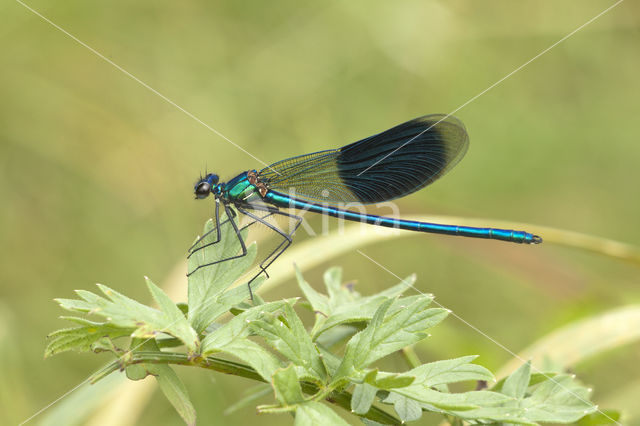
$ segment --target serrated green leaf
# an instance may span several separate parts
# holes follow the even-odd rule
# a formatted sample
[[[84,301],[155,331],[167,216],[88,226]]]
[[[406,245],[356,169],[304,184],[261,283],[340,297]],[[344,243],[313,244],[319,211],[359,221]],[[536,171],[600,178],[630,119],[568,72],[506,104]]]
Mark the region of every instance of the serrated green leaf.
[[[253,261],[257,253],[257,246],[253,244],[247,248],[247,255],[241,258],[228,261],[234,268],[223,275],[215,278],[220,282],[225,283],[224,288],[228,290],[221,292],[211,292],[202,299],[192,298],[196,296],[190,296],[190,300],[195,300],[195,306],[189,320],[197,331],[202,332],[211,323],[217,320],[219,317],[244,300],[248,299],[250,295],[249,290],[246,284],[241,284],[234,288],[228,289],[243,274]],[[255,279],[251,284],[252,291],[256,291],[262,284],[266,278],[262,276]],[[257,295],[254,294],[254,302]],[[191,280],[188,285],[191,286]]]
[[[232,256],[236,254],[240,247],[237,237],[230,223],[228,222],[220,227],[220,239],[217,238],[216,225],[212,218],[205,223],[202,236],[208,234],[194,249],[203,247],[189,256],[188,263],[188,271],[195,271],[198,266]],[[215,283],[215,278],[220,267],[227,262],[222,263],[203,268],[192,274],[190,278],[189,299],[191,301],[201,300],[206,297],[208,292],[223,291],[223,283]],[[228,219],[224,211],[222,211],[219,218],[221,223]],[[234,252],[230,253],[232,248],[236,248]]]
[[[112,340],[107,337],[103,337],[95,341],[96,342],[91,346],[91,350],[97,353],[102,352],[110,352],[119,358],[121,356],[126,358],[131,355],[127,353],[122,354],[123,350],[116,346]]]
[[[201,353],[205,356],[217,352],[228,343],[235,340],[249,336],[251,332],[250,323],[263,317],[264,315],[278,311],[286,304],[294,304],[297,299],[289,299],[264,304],[250,308],[239,314],[209,334],[202,340]]]
[[[440,385],[453,383],[470,380],[484,380],[489,381],[494,379],[490,371],[480,365],[470,364],[477,356],[466,356],[454,359],[437,361],[419,366],[405,373],[406,375],[417,377],[413,386],[434,387]]]
[[[207,321],[212,320],[212,322],[219,318],[223,314],[231,310],[231,308],[240,304],[248,298],[249,290],[247,284],[241,284],[223,293],[222,293],[208,309],[207,307],[209,319]],[[251,282],[251,288],[253,292],[256,292],[267,278],[262,275]],[[261,305],[265,303],[260,303],[261,300],[258,295],[254,293],[254,303],[249,307]]]
[[[325,295],[320,293],[315,290],[305,281],[299,268],[294,264],[296,278],[298,282],[298,284],[306,298],[311,305],[314,311],[318,315],[327,315],[330,311],[329,298]]]
[[[297,426],[315,426],[324,425],[349,426],[349,424],[333,410],[329,407],[319,402],[311,401],[297,406],[294,425]]]
[[[96,323],[90,322],[86,326],[62,329],[52,332],[48,337],[49,340],[45,350],[45,358],[62,352],[69,351],[87,352],[93,350],[93,345],[99,340],[106,337],[113,340],[117,338],[130,336],[134,329],[132,328],[121,328],[105,323]]]
[[[137,317],[141,318],[142,320],[151,324],[161,322],[163,317],[162,312],[143,304],[120,293],[103,284],[96,284],[103,294],[111,300],[108,300],[89,292],[82,292],[83,297],[88,297],[97,305],[98,309],[95,313],[108,318],[111,323],[118,324],[121,320],[124,325],[129,325],[134,322]]]
[[[88,320],[89,319],[73,316],[60,316],[59,318],[61,319],[70,321],[83,326],[98,326],[106,324],[103,322]]]
[[[247,249],[247,255],[238,258],[218,263],[198,270],[189,276],[188,285],[188,298],[190,307],[188,318],[190,323],[197,332],[202,332],[212,322],[238,302],[238,295],[243,294],[246,299],[250,296],[247,288],[244,293],[237,290],[225,300],[222,295],[246,270],[254,261],[257,251],[255,244],[251,244]],[[241,246],[237,236],[229,221],[220,226],[221,237],[220,241],[196,252],[189,257],[188,266],[189,271],[194,271],[199,266],[235,256],[241,253]],[[217,239],[217,234],[214,230],[204,240],[200,242],[198,247],[212,243]],[[204,233],[211,231],[215,226],[212,220],[205,224]],[[241,232],[243,239],[247,237],[248,229]],[[226,216],[221,213],[220,222],[226,221]]]
[[[343,304],[348,303],[353,300],[353,295],[348,291],[342,287],[342,268],[338,267],[331,267],[324,272],[323,279],[329,295],[330,302],[334,307]]]
[[[529,360],[519,368],[506,379],[501,392],[506,395],[518,398],[523,398],[527,389],[529,386],[531,371],[531,364]]]
[[[373,403],[375,397],[378,390],[377,388],[367,383],[363,383],[361,384],[356,384],[352,395],[351,402],[351,409],[354,413],[359,414],[364,414],[368,412],[370,408]]]
[[[318,352],[301,321],[292,307],[288,304],[284,304],[283,308],[283,312],[286,322],[282,321],[273,315],[267,315],[263,316],[263,320],[254,320],[251,324],[252,330],[264,338],[269,344],[292,362],[303,370],[303,378],[313,378],[319,381],[324,381],[327,375],[324,365],[321,360]]]
[[[53,300],[58,303],[63,309],[74,312],[80,312],[87,313],[92,310],[92,305],[83,300],[61,298],[57,298]],[[76,293],[79,291],[77,289]]]
[[[186,387],[171,367],[167,365],[155,364],[153,365],[148,365],[149,370],[155,377],[159,385],[161,390],[183,419],[187,425],[196,425],[196,411],[190,400]]]
[[[75,290],[75,293],[85,301],[95,306],[100,304],[99,303],[102,301],[102,297],[93,293],[89,291],[80,289],[81,290]],[[102,290],[103,285],[99,284],[95,284]]]
[[[176,373],[169,365],[159,364],[144,364],[148,372],[156,378],[160,388],[165,396],[173,406],[186,424],[191,426],[196,424],[196,411],[190,400],[186,387]],[[155,341],[151,340],[144,343],[142,347],[145,350],[150,350],[159,351]]]
[[[197,344],[188,330],[184,328],[184,324],[175,313],[181,311],[174,305],[175,311],[168,314],[164,312],[142,304],[102,284],[96,284],[106,297],[103,297],[88,291],[80,290],[75,291],[84,301],[75,301],[71,302],[67,299],[59,299],[58,301],[63,308],[74,311],[86,312],[106,318],[110,326],[125,329],[133,329],[131,336],[139,338],[155,338],[158,333],[165,333],[182,340],[185,345],[190,348],[195,348]],[[161,297],[159,293],[156,292],[156,296]]]
[[[75,291],[82,300],[56,299],[64,309],[76,312],[88,313],[106,318],[108,322],[100,323],[87,321],[86,327],[62,330],[51,335],[55,338],[47,347],[47,355],[75,348],[79,350],[87,350],[105,336],[111,339],[127,335],[143,338],[155,338],[158,333],[165,333],[182,340],[184,344],[192,350],[197,346],[197,340],[183,319],[184,317],[178,308],[155,286],[148,287],[154,292],[154,296],[160,298],[169,310],[165,312],[152,308],[123,295],[104,285],[98,283],[98,287],[106,297],[101,296],[86,290]],[[78,317],[71,321],[79,322]]]
[[[440,392],[429,388],[417,386],[409,386],[404,388],[395,389],[394,392],[417,401],[424,405],[428,406],[433,412],[434,407],[442,410],[454,412],[458,415],[458,410],[469,410],[486,406],[492,407],[497,405],[511,403],[515,401],[515,399],[499,393],[488,391],[473,391],[462,393],[450,393]]]
[[[553,372],[547,372],[545,373],[534,373],[530,374],[529,386],[532,386],[536,384],[541,383],[554,377],[559,373]],[[490,390],[498,392],[502,392],[502,389],[506,380],[507,377],[501,379],[496,383],[492,386]]]
[[[270,380],[275,371],[281,367],[279,360],[266,350],[256,343],[247,339],[251,331],[250,323],[269,313],[280,309],[285,305],[294,303],[294,299],[281,301],[268,303],[254,307],[238,315],[203,339],[201,347],[203,357],[218,352],[227,353],[247,363],[259,373],[266,381]]]
[[[367,367],[371,363],[406,346],[413,344],[427,337],[426,330],[441,321],[448,315],[448,311],[438,308],[427,308],[432,299],[428,297],[419,297],[406,307],[403,303],[398,305],[387,315],[395,301],[390,299],[383,303],[378,309],[368,326],[361,332],[352,337],[348,343],[345,354],[340,367],[334,378],[335,382]]]
[[[190,352],[195,352],[199,345],[199,340],[196,332],[190,325],[182,311],[178,307],[160,287],[156,286],[148,277],[144,277],[150,292],[164,314],[165,318],[170,324],[171,333],[169,333],[183,342]]]
[[[395,410],[403,423],[420,419],[422,415],[422,406],[416,401],[398,394],[394,392],[390,392],[383,402],[393,404]]]
[[[363,381],[381,390],[388,390],[396,388],[409,386],[415,381],[415,377],[409,375],[383,372],[380,372],[376,369],[370,371],[365,374]]]
[[[585,415],[597,411],[597,407],[589,402],[589,393],[588,389],[575,381],[573,376],[567,375],[559,375],[534,387],[531,397],[523,399],[522,404],[527,410],[526,418],[536,422],[557,422],[566,423],[576,421]]]
[[[492,380],[493,376],[485,368],[471,363],[475,357],[465,357],[426,364],[401,374],[370,370],[370,364],[427,336],[426,330],[444,319],[448,312],[442,309],[428,308],[432,295],[400,296],[413,282],[413,277],[379,294],[363,298],[349,286],[342,285],[342,271],[338,268],[329,269],[323,276],[329,297],[320,293],[306,283],[297,269],[296,273],[301,288],[317,315],[311,336],[292,307],[293,300],[265,304],[256,294],[252,305],[243,302],[249,294],[246,287],[229,288],[253,261],[256,247],[251,245],[248,256],[200,270],[189,279],[190,309],[180,309],[152,282],[147,284],[160,310],[143,305],[105,286],[98,285],[106,297],[80,290],[76,293],[82,300],[57,299],[61,306],[67,310],[104,316],[118,330],[87,343],[86,328],[99,328],[105,324],[74,317],[68,319],[82,326],[52,333],[52,338],[58,338],[59,348],[104,346],[108,350],[119,351],[111,341],[125,330],[134,337],[155,337],[162,332],[180,339],[195,353],[199,332],[204,334],[200,351],[203,357],[220,351],[238,358],[255,369],[262,378],[270,382],[280,405],[261,408],[263,412],[295,411],[296,424],[339,424],[344,421],[332,409],[303,395],[300,380],[308,380],[321,386],[318,401],[325,391],[341,391],[351,384],[356,385],[351,401],[353,411],[360,414],[369,412],[378,390],[385,403],[392,404],[403,422],[419,419],[423,409],[450,415],[474,423],[535,424],[539,422],[566,422],[575,421],[596,408],[587,401],[587,389],[563,375],[550,380],[521,369],[493,389],[503,392],[479,391],[450,394],[446,384],[469,380]],[[195,413],[182,384],[173,370],[165,365],[146,364],[126,366],[128,377],[139,379],[149,373],[164,381],[163,391],[189,424],[195,423]],[[219,243],[199,252],[190,259],[190,271],[199,263],[207,263],[238,254],[240,246],[230,224],[221,226],[222,239]],[[289,360],[287,368],[282,368],[284,363],[255,341],[256,333]],[[340,359],[328,350],[349,336],[344,358]],[[214,321],[229,310],[236,316],[226,323]],[[159,351],[154,339],[143,348]]]
[[[490,391],[476,391],[454,394],[439,392],[428,387],[413,385],[403,388],[395,389],[394,392],[419,402],[423,407],[431,411],[438,411],[471,421],[498,422],[532,425],[542,422],[565,423],[574,422],[598,409],[587,400],[589,390],[573,380],[571,376],[563,375],[529,387],[521,398]],[[517,386],[509,385],[516,390]]]
[[[293,364],[291,364],[286,368],[277,370],[274,374],[271,381],[276,398],[284,408],[290,407],[303,402],[306,400],[302,392],[300,384]]]
[[[231,341],[219,350],[233,356],[243,361],[256,370],[264,380],[269,380],[277,369],[281,367],[280,361],[274,356],[256,343],[247,339],[244,338]]]
[[[315,340],[328,330],[342,324],[356,323],[370,320],[377,309],[388,298],[392,298],[399,295],[411,286],[415,280],[415,276],[411,276],[399,284],[373,296],[363,297],[349,287],[340,285],[341,269],[333,268],[326,272],[324,278],[330,296],[328,297],[313,290],[304,280],[300,272],[297,272],[298,281],[301,288],[311,303],[316,314],[316,320],[310,336]]]

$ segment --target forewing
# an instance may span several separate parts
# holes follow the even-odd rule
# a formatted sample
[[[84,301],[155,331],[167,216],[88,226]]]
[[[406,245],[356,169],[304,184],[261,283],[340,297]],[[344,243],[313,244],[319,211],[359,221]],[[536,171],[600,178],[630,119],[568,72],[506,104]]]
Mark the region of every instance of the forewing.
[[[259,176],[269,189],[307,199],[332,203],[345,202],[376,203],[405,196],[429,184],[450,170],[465,154],[469,140],[463,124],[454,117],[439,115],[428,115],[407,122],[378,134],[335,150],[323,151],[282,160],[260,171]]]

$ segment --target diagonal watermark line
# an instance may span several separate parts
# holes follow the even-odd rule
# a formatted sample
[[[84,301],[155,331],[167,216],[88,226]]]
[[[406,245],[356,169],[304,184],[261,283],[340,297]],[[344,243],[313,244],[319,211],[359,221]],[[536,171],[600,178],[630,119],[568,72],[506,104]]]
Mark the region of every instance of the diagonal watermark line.
[[[104,367],[93,373],[77,385],[66,392],[33,414],[28,418],[21,422],[18,426],[22,426],[48,409],[75,391],[85,384],[90,382],[92,378],[112,365],[114,361],[113,361]],[[151,337],[143,341],[137,345],[127,350],[119,357],[117,357],[117,361],[120,362],[124,360],[124,358],[128,356],[147,342],[155,338]],[[217,301],[212,299],[209,303],[203,305],[203,310],[207,309]],[[168,324],[165,328],[168,329],[182,319],[180,318]],[[241,278],[235,281],[240,281],[242,277]]]
[[[96,373],[94,373],[88,377],[77,385],[63,394],[59,397],[50,403],[33,414],[28,418],[22,421],[18,426],[21,426],[27,423],[45,411],[49,408],[75,391],[82,386],[89,382],[90,378]]]
[[[115,362],[121,362],[128,356],[149,341],[155,338],[154,336],[143,341],[137,345],[125,351],[116,361],[112,361],[89,376],[77,385],[66,392],[42,408],[17,425],[21,426],[27,423],[78,389],[82,386],[90,382],[92,378],[106,369]],[[166,326],[167,330],[183,318],[179,318]],[[213,300],[204,306],[208,308],[217,301]]]
[[[98,51],[76,37],[31,7],[20,0],[15,1],[49,24],[66,35],[73,40],[93,53],[97,56],[117,69],[141,85],[167,102],[214,133],[228,142],[261,164],[268,167],[269,165],[256,157],[223,134],[193,114],[134,75]],[[274,170],[278,175],[280,174]]]
[[[454,317],[477,332],[484,337],[501,348],[515,358],[526,364],[527,361],[501,343],[461,317],[450,309],[433,299],[433,303],[446,310]],[[555,381],[553,377],[549,376],[532,365],[531,364],[531,369],[547,378],[582,402],[594,408],[605,417],[612,422],[621,426],[623,425],[600,410],[598,406],[583,398],[561,384]],[[403,279],[375,260],[358,249],[356,249],[357,252],[385,271],[399,280],[403,282]],[[408,286],[422,295],[426,295],[421,290],[410,284]]]
[[[384,156],[368,167],[356,176],[360,176],[405,146],[457,112],[500,84],[557,46],[611,10],[625,0],[619,0],[601,12],[563,37],[503,77],[450,112],[442,118],[400,146]]]
[[[260,163],[268,167],[266,163],[256,157],[215,129],[164,95],[99,52],[41,14],[20,0],[15,1],[21,5],[102,59],[167,102],[227,141]],[[359,174],[365,172],[437,124],[464,107],[526,66],[562,42],[625,0],[620,0],[546,49],[489,87],[466,102],[448,114],[442,119],[389,154]],[[22,426],[88,382],[95,373],[19,424]],[[484,333],[480,330],[434,300],[434,303],[449,311],[455,317],[475,330],[518,359],[523,360],[507,348]],[[399,279],[399,277],[359,250],[356,251]],[[124,358],[128,353],[135,350],[151,339],[148,339],[128,351],[119,359]],[[598,411],[613,422],[620,424],[599,410]],[[411,287],[418,292],[424,294],[419,290],[412,286]],[[589,405],[589,402],[577,397]],[[547,376],[551,381],[554,379]]]

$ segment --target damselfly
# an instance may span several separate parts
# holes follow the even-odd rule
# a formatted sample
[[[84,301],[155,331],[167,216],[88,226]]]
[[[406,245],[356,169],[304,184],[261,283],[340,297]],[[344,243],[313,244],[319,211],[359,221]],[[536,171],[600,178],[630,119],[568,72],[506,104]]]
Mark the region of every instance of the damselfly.
[[[365,204],[384,202],[408,195],[430,184],[455,166],[465,154],[469,141],[464,125],[454,117],[442,115],[428,115],[407,122],[375,135],[339,148],[302,155],[277,162],[259,171],[253,170],[244,172],[224,184],[216,174],[209,173],[199,179],[195,185],[195,197],[202,200],[212,194],[215,199],[215,227],[210,232],[217,232],[217,239],[206,244],[199,244],[207,235],[202,236],[190,249],[191,254],[220,241],[220,205],[231,224],[240,243],[242,253],[199,266],[188,274],[199,269],[246,255],[247,251],[233,209],[249,218],[250,224],[260,222],[281,236],[282,241],[259,266],[261,270],[249,283],[263,272],[291,245],[293,235],[303,219],[283,209],[300,209],[353,221],[359,221],[375,225],[415,231],[507,241],[516,243],[537,244],[542,242],[541,237],[522,231],[438,224],[405,220],[360,213],[340,208],[338,204],[355,202]],[[272,216],[288,217],[295,224],[288,233],[266,220]]]

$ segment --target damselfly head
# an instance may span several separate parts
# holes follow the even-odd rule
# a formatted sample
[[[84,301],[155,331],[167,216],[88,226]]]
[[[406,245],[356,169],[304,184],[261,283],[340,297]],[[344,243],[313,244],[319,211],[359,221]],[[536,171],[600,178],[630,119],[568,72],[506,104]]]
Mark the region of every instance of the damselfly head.
[[[196,183],[194,187],[194,192],[197,199],[203,199],[207,197],[211,193],[211,189],[217,185],[219,181],[219,177],[217,175],[209,173],[203,178],[201,177]]]

